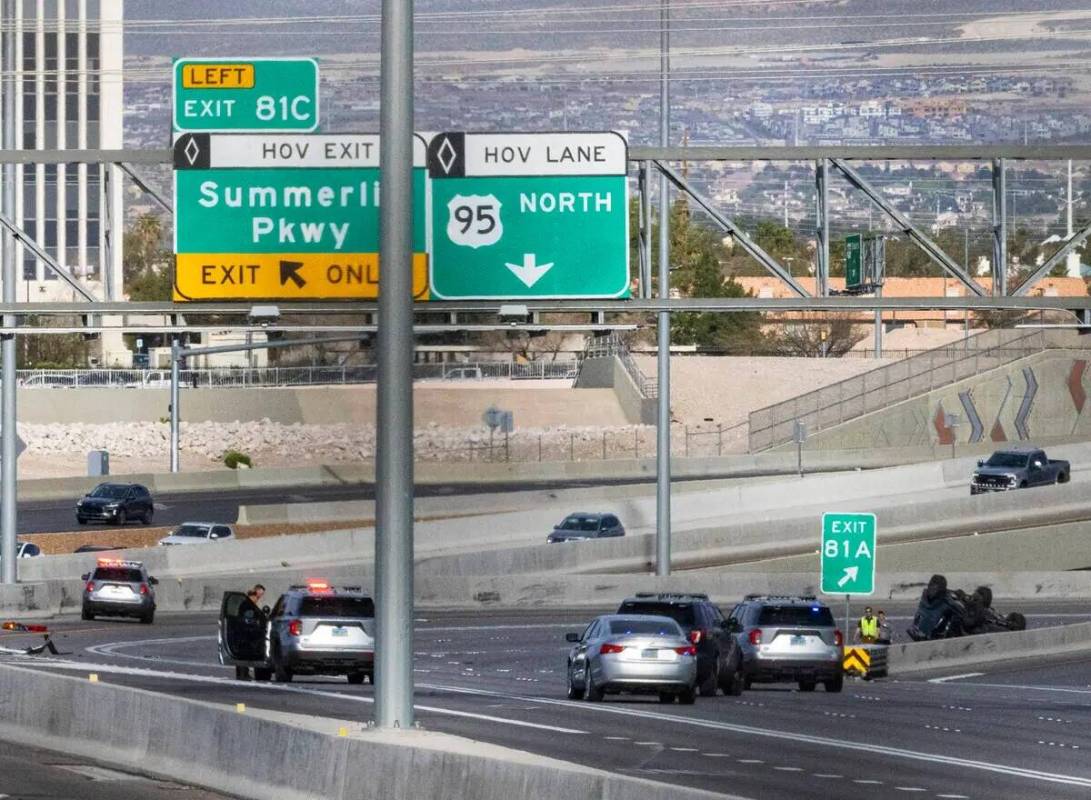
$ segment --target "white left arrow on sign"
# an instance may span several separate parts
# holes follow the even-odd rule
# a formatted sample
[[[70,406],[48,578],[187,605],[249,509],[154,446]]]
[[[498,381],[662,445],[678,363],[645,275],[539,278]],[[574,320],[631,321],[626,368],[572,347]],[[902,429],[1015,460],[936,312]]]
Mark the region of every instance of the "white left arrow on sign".
[[[510,269],[517,278],[529,288],[533,287],[553,266],[553,262],[542,264],[538,264],[536,260],[536,254],[530,253],[523,254],[523,260],[522,264],[505,263],[506,267]]]
[[[858,578],[859,570],[859,566],[845,567],[843,577],[839,579],[837,584],[840,589],[850,582],[855,582]]]

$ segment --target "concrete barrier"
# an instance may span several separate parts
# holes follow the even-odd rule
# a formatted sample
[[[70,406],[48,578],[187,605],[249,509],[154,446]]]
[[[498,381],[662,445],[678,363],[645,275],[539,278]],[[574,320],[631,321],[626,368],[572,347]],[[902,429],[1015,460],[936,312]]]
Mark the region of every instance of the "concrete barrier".
[[[322,732],[315,722],[300,716],[240,713],[223,706],[176,698],[151,692],[0,665],[0,738],[73,754],[255,800],[384,800],[388,798],[506,800],[512,797],[629,800],[709,799],[723,795],[643,780],[446,735],[420,731],[378,732],[358,731],[343,737]]]
[[[1023,631],[986,634],[928,642],[897,644],[891,646],[888,653],[888,673],[894,677],[942,669],[967,667],[1009,660],[1052,657],[1091,651],[1091,623],[1078,623],[1070,625],[1030,629]]]

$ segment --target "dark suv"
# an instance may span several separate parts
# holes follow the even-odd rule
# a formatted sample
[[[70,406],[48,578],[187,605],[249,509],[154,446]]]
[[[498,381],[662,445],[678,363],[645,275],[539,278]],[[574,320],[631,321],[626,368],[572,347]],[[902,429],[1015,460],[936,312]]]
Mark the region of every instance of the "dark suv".
[[[743,674],[742,653],[731,626],[715,604],[711,602],[706,594],[639,593],[621,603],[617,613],[664,616],[675,620],[682,628],[687,637],[697,648],[697,686],[701,696],[709,697],[715,695],[717,687],[726,695],[736,696],[742,693],[745,679]]]
[[[76,521],[82,525],[90,521],[112,522],[119,526],[125,525],[128,520],[139,520],[146,524],[151,524],[154,513],[153,500],[147,488],[137,484],[101,483],[76,504]]]

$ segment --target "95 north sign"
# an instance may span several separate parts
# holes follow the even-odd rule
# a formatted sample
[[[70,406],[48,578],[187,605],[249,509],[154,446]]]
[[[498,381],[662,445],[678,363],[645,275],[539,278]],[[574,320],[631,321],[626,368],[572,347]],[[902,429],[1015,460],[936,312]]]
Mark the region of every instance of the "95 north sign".
[[[238,132],[283,131],[309,132],[317,129],[319,122],[319,74],[317,61],[312,58],[183,58],[175,61],[173,75],[174,127],[176,131],[227,131]]]
[[[431,180],[430,273],[431,295],[438,299],[621,298],[629,295],[627,159],[626,141],[617,133],[484,134],[447,132],[434,136],[428,149],[428,167]]]
[[[821,590],[824,594],[869,595],[874,593],[875,584],[877,524],[875,515],[871,513],[825,513],[822,520],[821,559]]]

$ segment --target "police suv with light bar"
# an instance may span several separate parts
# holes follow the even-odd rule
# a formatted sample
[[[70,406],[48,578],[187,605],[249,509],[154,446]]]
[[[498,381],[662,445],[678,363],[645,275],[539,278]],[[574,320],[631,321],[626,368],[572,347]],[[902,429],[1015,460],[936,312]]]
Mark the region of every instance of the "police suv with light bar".
[[[85,583],[82,600],[82,618],[88,621],[100,615],[137,617],[142,623],[149,624],[153,623],[156,607],[155,587],[159,581],[149,575],[142,562],[100,558],[94,571],[81,575]]]

